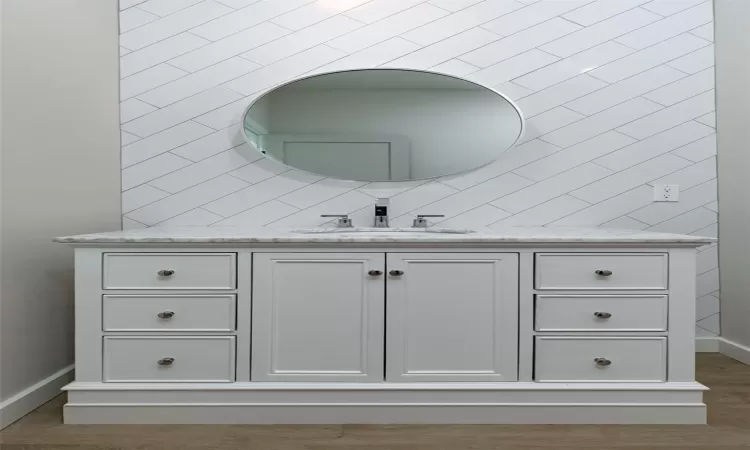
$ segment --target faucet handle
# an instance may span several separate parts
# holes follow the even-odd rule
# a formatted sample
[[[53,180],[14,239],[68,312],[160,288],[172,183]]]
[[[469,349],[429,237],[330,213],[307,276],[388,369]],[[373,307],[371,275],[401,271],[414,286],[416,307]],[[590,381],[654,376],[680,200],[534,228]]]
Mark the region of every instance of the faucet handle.
[[[338,218],[337,223],[336,221],[336,226],[342,228],[349,228],[353,227],[352,219],[349,218],[348,214],[325,214],[320,217],[327,218]]]
[[[428,222],[425,218],[434,217],[438,218],[442,217],[446,217],[444,215],[426,214],[420,214],[414,219],[413,223],[413,227],[418,228],[425,228],[428,226]]]

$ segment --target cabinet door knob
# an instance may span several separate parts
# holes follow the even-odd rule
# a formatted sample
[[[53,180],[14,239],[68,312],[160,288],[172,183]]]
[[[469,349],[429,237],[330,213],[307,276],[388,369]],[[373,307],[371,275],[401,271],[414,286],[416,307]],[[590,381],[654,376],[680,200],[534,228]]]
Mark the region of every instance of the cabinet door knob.
[[[174,363],[175,359],[171,357],[165,357],[167,358],[163,358],[157,361],[157,364],[161,366],[170,366]]]
[[[170,311],[164,311],[157,314],[158,318],[163,319],[167,319],[172,318],[175,314],[174,312]]]
[[[400,270],[392,270],[388,273],[392,276],[400,276],[404,275],[404,271]]]
[[[608,366],[612,364],[612,361],[606,358],[600,358],[602,357],[598,358],[595,358],[594,361],[598,366]]]
[[[594,315],[598,318],[603,319],[607,319],[611,318],[612,314],[607,312],[595,312]]]
[[[168,277],[174,275],[175,271],[174,270],[164,269],[166,270],[161,270],[157,272],[159,276],[166,277]]]
[[[597,269],[599,270],[595,270],[595,274],[599,275],[600,276],[608,276],[612,275],[613,272],[611,270],[605,269]]]
[[[379,270],[371,270],[367,273],[371,276],[381,276],[383,273],[383,271]]]

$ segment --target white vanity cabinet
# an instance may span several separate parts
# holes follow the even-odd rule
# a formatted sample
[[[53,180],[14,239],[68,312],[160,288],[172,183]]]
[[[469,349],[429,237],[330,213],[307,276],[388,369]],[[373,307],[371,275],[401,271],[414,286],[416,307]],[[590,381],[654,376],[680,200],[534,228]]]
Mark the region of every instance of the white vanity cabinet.
[[[705,423],[704,387],[695,381],[694,352],[696,247],[713,242],[710,238],[617,230],[515,228],[503,232],[460,234],[418,232],[326,233],[210,228],[140,230],[59,238],[75,245],[76,380],[67,389],[66,424],[124,423],[330,423]]]

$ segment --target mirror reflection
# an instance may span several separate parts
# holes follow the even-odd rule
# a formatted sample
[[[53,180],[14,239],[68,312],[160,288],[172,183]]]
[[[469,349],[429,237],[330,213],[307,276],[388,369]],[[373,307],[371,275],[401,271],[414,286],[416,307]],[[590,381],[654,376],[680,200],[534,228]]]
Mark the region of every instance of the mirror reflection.
[[[518,141],[523,131],[523,118],[515,105],[497,92],[468,81],[445,75],[419,71],[391,69],[366,69],[318,75],[298,80],[276,88],[262,96],[249,107],[244,116],[244,133],[249,143],[268,158],[298,169],[334,178],[363,181],[399,181],[432,178],[473,170],[494,161]]]

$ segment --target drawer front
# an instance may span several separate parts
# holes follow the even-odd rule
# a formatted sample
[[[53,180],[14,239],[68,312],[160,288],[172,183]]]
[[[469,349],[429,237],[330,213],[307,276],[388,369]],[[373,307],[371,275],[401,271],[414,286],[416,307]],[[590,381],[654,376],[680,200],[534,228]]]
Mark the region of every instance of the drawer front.
[[[666,380],[666,337],[536,337],[535,356],[535,380],[539,382],[661,382]]]
[[[668,254],[621,253],[617,254],[599,253],[586,254],[550,253],[537,253],[536,259],[535,288],[542,290],[666,290],[668,283]]]
[[[135,336],[119,337],[109,336],[104,338],[104,370],[103,377],[105,382],[233,382],[235,378],[235,338],[227,336],[188,337],[184,336],[165,337],[143,336]]]
[[[230,253],[105,253],[104,257],[103,276],[103,285],[104,289],[232,289],[236,288],[236,254]]]
[[[103,300],[103,331],[217,331],[226,332],[235,330],[236,318],[236,295],[104,295]]]
[[[540,331],[667,331],[667,313],[668,303],[666,295],[577,295],[537,295],[536,299],[535,318],[535,330]]]

